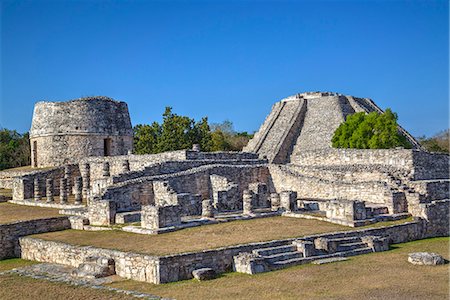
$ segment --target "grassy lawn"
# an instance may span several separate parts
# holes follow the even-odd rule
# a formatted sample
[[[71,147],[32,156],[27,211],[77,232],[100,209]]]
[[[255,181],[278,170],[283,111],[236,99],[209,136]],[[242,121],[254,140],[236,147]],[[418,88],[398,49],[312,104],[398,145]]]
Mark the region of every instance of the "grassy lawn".
[[[419,251],[429,251],[438,253],[449,259],[449,238],[435,238],[395,245],[391,251],[376,253],[353,257],[347,261],[322,265],[306,265],[294,267],[278,271],[252,275],[230,273],[212,281],[200,282],[193,280],[157,285],[132,281],[115,282],[110,285],[118,288],[135,290],[178,299],[325,299],[448,299],[449,293],[449,265],[433,266],[416,266],[407,262],[407,253]]]
[[[18,205],[5,202],[6,203],[0,203],[0,224],[8,223],[18,221],[22,221],[29,220],[47,218],[49,217],[62,216],[58,214],[58,209],[37,207]]]
[[[322,221],[283,217],[270,217],[257,219],[237,221],[191,228],[159,235],[143,235],[119,231],[87,231],[69,230],[40,234],[33,237],[49,240],[65,242],[70,244],[86,246],[90,245],[98,247],[143,253],[154,255],[163,255],[210,249],[239,244],[295,237],[328,232],[354,230],[354,228],[347,227]]]
[[[0,299],[5,300],[15,300],[19,299],[28,300],[35,300],[40,299],[53,300],[66,299],[64,300],[74,299],[105,300],[103,299],[119,300],[138,299],[133,297],[117,293],[111,291],[99,290],[83,287],[77,287],[62,283],[51,282],[49,281],[14,275],[2,275],[0,278]]]

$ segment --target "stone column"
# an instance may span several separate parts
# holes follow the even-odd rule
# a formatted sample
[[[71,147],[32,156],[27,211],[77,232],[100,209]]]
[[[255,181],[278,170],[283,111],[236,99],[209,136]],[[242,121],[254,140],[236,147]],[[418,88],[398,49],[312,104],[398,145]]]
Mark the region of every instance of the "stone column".
[[[209,218],[214,218],[214,212],[213,201],[210,199],[206,199],[202,201],[202,217]]]
[[[64,178],[68,179],[67,180],[66,191],[67,189],[67,195],[70,195],[71,193],[71,172],[70,165],[66,165],[64,168]]]
[[[109,177],[110,175],[110,166],[109,162],[104,162],[103,165],[103,177]]]
[[[82,179],[83,194],[83,198],[87,199],[88,197],[90,186],[90,165],[89,163],[85,163],[84,165],[83,163],[83,167],[81,171]]]
[[[243,195],[243,214],[246,215],[251,215],[253,212],[253,201],[254,203],[253,197],[254,197],[252,192],[249,190],[244,190]]]
[[[40,185],[40,181],[38,177],[35,177],[34,180],[34,200],[36,201],[40,201],[41,199]]]
[[[201,148],[199,144],[193,144],[192,149],[194,151],[200,152],[201,150]]]
[[[75,194],[75,204],[80,205],[81,205],[82,201],[82,193],[83,189],[82,184],[82,177],[76,177],[74,182]]]
[[[277,193],[271,193],[270,196],[271,207],[272,211],[277,211],[279,209],[280,205],[280,195]]]
[[[293,191],[284,191],[280,193],[280,207],[286,211],[293,211],[297,210],[297,192]]]
[[[64,178],[64,177],[60,179],[60,202],[61,204],[65,204],[68,202],[67,185],[67,178]]]
[[[54,202],[54,191],[53,178],[47,178],[46,181],[46,196],[47,200],[46,201],[47,203],[51,203]]]
[[[130,167],[129,162],[128,160],[124,160],[123,162],[122,160],[122,171],[123,173],[128,172],[130,171]]]

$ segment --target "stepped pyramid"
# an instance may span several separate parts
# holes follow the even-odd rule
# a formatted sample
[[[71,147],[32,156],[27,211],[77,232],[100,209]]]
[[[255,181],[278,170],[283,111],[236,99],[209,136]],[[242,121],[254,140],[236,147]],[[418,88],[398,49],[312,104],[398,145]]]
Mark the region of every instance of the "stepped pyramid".
[[[331,139],[338,126],[345,120],[348,115],[358,112],[364,112],[369,113],[375,111],[379,113],[383,112],[371,99],[349,96],[328,92],[307,92],[285,98],[274,104],[271,111],[258,131],[242,151],[253,152],[266,157],[273,163],[285,163],[290,161],[290,157],[305,151],[319,150],[331,148]],[[415,149],[420,149],[420,145],[411,134],[399,126],[398,131],[406,137]]]

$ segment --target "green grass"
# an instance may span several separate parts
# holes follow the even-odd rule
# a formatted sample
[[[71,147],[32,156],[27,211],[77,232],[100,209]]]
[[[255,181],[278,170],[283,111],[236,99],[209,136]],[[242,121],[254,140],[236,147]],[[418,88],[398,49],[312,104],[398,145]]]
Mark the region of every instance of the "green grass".
[[[158,285],[127,280],[110,284],[115,287],[140,291],[178,299],[288,299],[448,299],[449,291],[449,270],[448,265],[434,266],[421,266],[413,265],[407,262],[408,252],[427,251],[439,253],[449,259],[449,237],[420,240],[408,243],[394,245],[391,251],[375,253],[353,257],[346,261],[321,265],[303,265],[272,272],[251,275],[235,273],[227,273],[212,281],[199,282],[195,280],[190,280]]]

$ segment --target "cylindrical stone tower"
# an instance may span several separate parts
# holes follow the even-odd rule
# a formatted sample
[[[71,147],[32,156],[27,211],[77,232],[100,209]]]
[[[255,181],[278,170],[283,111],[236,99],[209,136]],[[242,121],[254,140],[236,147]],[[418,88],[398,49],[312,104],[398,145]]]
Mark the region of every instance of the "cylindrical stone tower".
[[[31,157],[33,167],[39,167],[58,166],[69,163],[76,163],[79,159],[90,156],[101,156],[126,155],[133,147],[133,134],[127,104],[107,97],[100,96],[83,98],[66,102],[49,102],[45,101],[36,103],[33,115],[32,126],[30,131]]]

